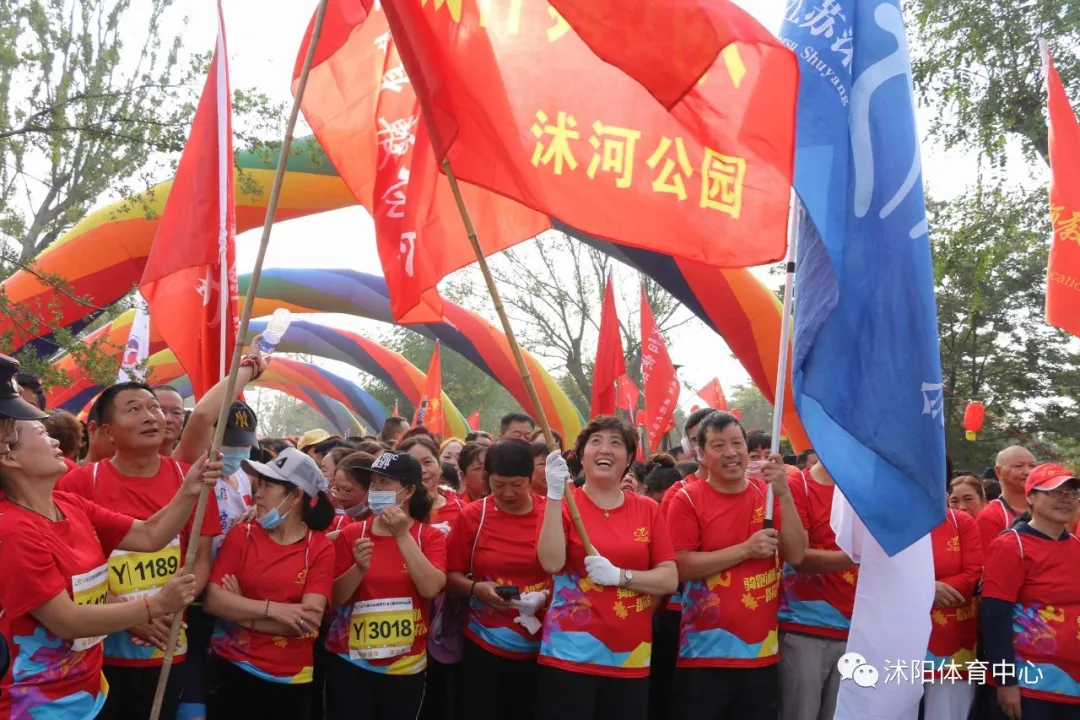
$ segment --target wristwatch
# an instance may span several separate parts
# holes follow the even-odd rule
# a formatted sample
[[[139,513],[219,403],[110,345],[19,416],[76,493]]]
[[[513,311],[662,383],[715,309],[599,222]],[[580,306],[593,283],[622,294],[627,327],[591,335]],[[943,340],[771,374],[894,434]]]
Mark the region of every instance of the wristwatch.
[[[632,582],[633,578],[633,574],[631,570],[627,569],[624,572],[624,587],[629,588]]]

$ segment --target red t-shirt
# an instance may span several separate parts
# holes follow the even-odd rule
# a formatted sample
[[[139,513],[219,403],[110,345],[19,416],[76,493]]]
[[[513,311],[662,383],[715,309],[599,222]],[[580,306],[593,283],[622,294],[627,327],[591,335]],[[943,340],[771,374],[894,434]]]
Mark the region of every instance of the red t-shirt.
[[[69,472],[78,468],[79,467],[77,463],[69,458],[65,456],[61,457],[62,462],[63,461]]]
[[[822,574],[802,574],[785,564],[781,581],[782,591],[778,615],[779,629],[836,639],[847,639],[853,609],[858,575],[858,567]],[[830,523],[835,486],[817,483],[808,469],[788,477],[793,499],[803,525],[808,531],[809,549],[836,551],[840,550]]]
[[[130,531],[134,520],[74,495],[55,491],[53,500],[65,519],[52,523],[39,514],[21,508],[0,495],[0,629],[9,647],[13,664],[0,685],[0,718],[59,717],[95,717],[104,704],[107,692],[102,680],[102,637],[67,641],[56,636],[36,621],[30,613],[64,591],[78,604],[104,604],[108,585],[108,556]]]
[[[551,579],[538,562],[536,541],[543,518],[546,500],[534,494],[532,510],[525,515],[512,515],[499,511],[493,498],[488,497],[468,505],[462,512],[448,540],[447,555],[447,570],[472,575],[473,581],[492,582],[501,585],[517,586],[521,594],[544,591],[551,587]],[[499,611],[472,598],[464,635],[491,653],[512,659],[535,658],[540,650],[540,634],[531,635],[524,626],[514,621],[518,614],[517,610]],[[535,617],[542,622],[544,614],[542,609]]]
[[[147,520],[167,505],[181,488],[189,465],[162,456],[159,471],[153,477],[133,477],[120,475],[109,459],[83,466],[65,475],[57,485],[58,489],[75,493],[103,506],[140,520]],[[184,553],[192,528],[194,512],[179,536],[163,549],[155,553],[131,553],[114,550],[109,559],[109,593],[116,599],[131,600],[154,594],[182,567]],[[136,667],[160,667],[164,653],[155,647],[134,645],[127,630],[109,635],[104,644],[104,661],[106,665]],[[221,533],[219,510],[214,493],[207,496],[207,504],[200,535],[213,537]],[[174,658],[181,662],[187,653],[186,633],[181,631]]]
[[[369,568],[349,603],[335,609],[326,642],[327,650],[365,670],[392,675],[409,675],[424,672],[427,664],[427,636],[431,618],[431,600],[422,597],[414,585],[396,540],[391,536],[374,535],[370,530],[371,522],[365,521],[347,525],[334,541],[335,553],[334,577],[339,577],[354,565],[352,547],[359,538],[368,537],[374,544]],[[439,570],[446,570],[446,539],[441,530],[415,521],[409,531],[430,563]]]
[[[301,604],[304,594],[319,594],[331,601],[334,576],[334,547],[323,533],[309,532],[303,541],[285,546],[273,540],[258,523],[245,523],[234,527],[227,535],[214,566],[209,582],[220,585],[224,575],[234,575],[245,598],[289,604]],[[211,639],[211,648],[215,654],[257,677],[271,682],[295,684],[312,682],[314,644],[318,634],[317,628],[303,637],[282,637],[251,630],[227,621],[219,621]]]
[[[652,641],[652,597],[627,589],[597,586],[590,581],[584,563],[585,551],[564,504],[562,521],[567,542],[566,565],[553,579],[553,597],[545,617],[539,663],[575,672],[612,677],[639,678],[649,676]],[[674,561],[674,550],[658,505],[639,495],[625,493],[623,505],[609,511],[598,508],[582,488],[573,488],[573,492],[581,518],[596,550],[618,568],[639,571],[651,570],[661,563]]]
[[[683,582],[678,667],[724,667],[751,668],[768,666],[778,662],[777,610],[780,573],[779,557],[772,557],[745,561],[702,580],[688,580]],[[732,494],[719,492],[706,481],[683,488],[674,498],[667,518],[675,551],[711,552],[739,545],[764,528],[767,483],[751,478],[743,492]],[[778,499],[774,504],[773,518],[777,531],[782,526]]]
[[[984,558],[989,558],[991,544],[1004,530],[1011,526],[1018,514],[999,497],[989,503],[986,507],[981,510],[976,518],[976,522],[983,547]]]
[[[932,629],[926,659],[933,662],[940,674],[943,663],[952,673],[959,672],[961,677],[966,677],[966,664],[976,659],[977,621],[977,607],[973,592],[982,574],[983,558],[982,546],[975,520],[966,513],[948,509],[946,520],[931,532],[936,581],[949,585],[969,600],[965,606],[944,608],[933,607],[931,611]],[[954,664],[960,670],[951,670]]]
[[[453,528],[461,513],[467,505],[466,501],[459,496],[453,493],[440,493],[446,500],[446,504],[431,513],[431,524],[436,524],[447,523]]]
[[[342,530],[342,529],[353,522],[346,514],[339,512],[335,514],[335,515],[329,527],[319,533],[324,535],[328,533]]]
[[[999,599],[1013,604],[1013,642],[1016,655],[1016,669],[1021,695],[1059,703],[1080,704],[1080,572],[1080,540],[1071,534],[1061,541],[1014,529],[993,539],[985,566],[982,590],[982,597]]]

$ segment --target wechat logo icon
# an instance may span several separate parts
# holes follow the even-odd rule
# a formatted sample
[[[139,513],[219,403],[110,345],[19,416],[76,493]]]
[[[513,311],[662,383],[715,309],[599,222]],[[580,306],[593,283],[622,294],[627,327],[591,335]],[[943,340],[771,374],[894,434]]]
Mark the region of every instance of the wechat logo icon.
[[[876,687],[879,677],[879,672],[875,667],[867,663],[864,657],[858,653],[848,652],[839,659],[837,667],[843,681],[851,680],[860,687],[865,688]]]

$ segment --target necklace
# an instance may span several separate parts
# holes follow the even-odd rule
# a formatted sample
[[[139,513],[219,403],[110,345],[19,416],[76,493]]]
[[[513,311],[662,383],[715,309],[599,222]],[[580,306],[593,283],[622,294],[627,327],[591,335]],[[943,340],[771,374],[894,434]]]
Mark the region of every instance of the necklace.
[[[51,509],[54,513],[56,517],[50,517],[44,513],[38,511],[21,503],[14,500],[9,497],[8,500],[17,506],[27,511],[37,514],[52,523],[58,522],[62,518],[58,508],[55,503],[51,503]]]

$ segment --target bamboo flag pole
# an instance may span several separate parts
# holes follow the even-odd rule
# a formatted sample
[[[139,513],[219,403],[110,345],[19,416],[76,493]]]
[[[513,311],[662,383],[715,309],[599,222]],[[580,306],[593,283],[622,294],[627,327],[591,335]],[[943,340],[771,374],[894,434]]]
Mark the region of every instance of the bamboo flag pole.
[[[543,431],[546,442],[551,449],[557,447],[544,410],[542,406],[526,363],[501,300],[501,296],[494,281],[463,198],[455,175],[447,158],[443,158],[442,165],[450,185],[470,242],[476,255],[478,263],[518,368],[538,421]],[[597,553],[589,538],[572,493],[567,491],[564,496],[572,521],[588,555],[596,555]]]
[[[232,358],[225,394],[213,438],[209,457],[216,458],[222,443],[232,398],[236,396],[236,385],[243,345],[247,335],[249,323],[274,220],[293,139],[293,135],[315,50],[320,36],[328,0],[320,0],[301,73],[299,77],[290,116],[287,125],[269,199],[257,257],[250,279]],[[166,687],[172,664],[183,615],[179,611],[174,617],[155,694],[150,720],[159,720]],[[184,565],[181,573],[186,574],[192,571],[199,539],[199,532],[205,515],[209,488],[203,486],[198,500],[191,532],[185,552]]]
[[[789,214],[788,235],[788,251],[786,263],[786,275],[780,338],[780,344],[772,421],[771,454],[775,455],[779,453],[784,404],[787,388],[789,351],[790,347],[790,326],[792,318],[792,306],[793,284],[795,273],[800,208],[802,203],[796,193],[792,190]],[[764,528],[773,528],[774,494],[771,483],[767,489]]]

